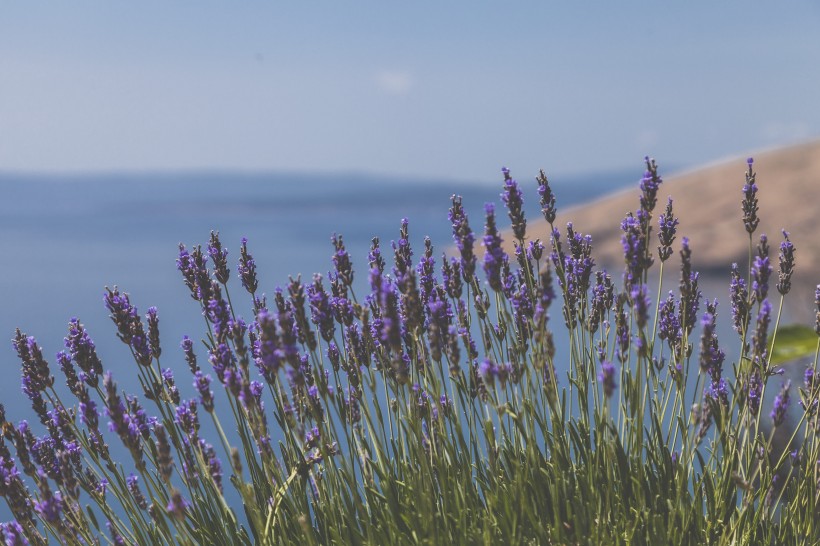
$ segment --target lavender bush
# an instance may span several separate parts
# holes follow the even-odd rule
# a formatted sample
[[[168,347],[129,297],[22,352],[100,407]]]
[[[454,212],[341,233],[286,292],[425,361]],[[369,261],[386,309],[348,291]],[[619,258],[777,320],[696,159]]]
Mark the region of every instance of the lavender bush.
[[[780,382],[770,358],[785,296],[791,287],[795,250],[786,231],[780,247],[776,316],[769,291],[772,269],[768,239],[756,235],[759,208],[753,163],[749,159],[741,209],[750,244],[746,274],[733,264],[726,316],[738,334],[740,353],[728,358],[717,336],[718,302],[703,300],[687,237],[678,238],[672,200],[654,219],[660,178],[655,162],[647,158],[638,208],[621,223],[625,270],[620,280],[595,267],[591,240],[569,223],[563,233],[555,226],[556,198],[543,171],[536,179],[550,247],[528,237],[520,187],[505,168],[502,199],[511,223],[515,253],[504,252],[495,205],[487,204],[481,254],[475,250],[476,235],[458,196],[453,196],[449,218],[458,255],[437,257],[429,238],[415,258],[407,220],[402,220],[390,267],[378,239],[373,240],[366,271],[368,291],[362,298],[354,293],[356,273],[341,236],[334,236],[331,274],[295,280],[265,296],[246,240],[242,240],[233,284],[228,251],[214,232],[205,248],[180,246],[176,266],[204,319],[203,334],[186,338],[172,351],[160,341],[161,314],[153,306],[142,316],[125,292],[107,288],[103,299],[118,336],[132,356],[142,392],[126,394],[103,365],[80,319],[70,320],[64,350],[54,357],[62,376],[59,382],[35,339],[18,330],[12,342],[22,364],[22,386],[40,423],[12,422],[0,410],[0,491],[15,519],[1,525],[6,544],[401,544],[405,543],[660,544],[816,544],[820,506],[817,352],[801,386]],[[663,295],[663,271],[678,250],[681,277],[676,291]],[[799,423],[787,425],[785,409],[796,399],[803,409]],[[555,335],[567,336],[568,360],[556,362]],[[183,360],[191,375],[182,380],[167,364]],[[767,389],[779,389],[770,413],[761,404]],[[559,306],[557,335],[553,333],[550,306]],[[786,427],[787,443],[773,440]],[[649,278],[658,257],[658,281]],[[816,331],[820,336],[820,285]],[[657,282],[657,297],[650,296],[650,282]]]

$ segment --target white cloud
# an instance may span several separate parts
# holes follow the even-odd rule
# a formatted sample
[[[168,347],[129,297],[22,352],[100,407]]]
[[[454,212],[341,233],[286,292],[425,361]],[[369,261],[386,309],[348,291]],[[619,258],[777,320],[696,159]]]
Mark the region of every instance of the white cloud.
[[[653,129],[644,129],[639,131],[635,138],[635,146],[640,154],[652,154],[654,149],[658,144],[660,140],[658,132]]]
[[[807,138],[811,133],[808,123],[800,121],[792,122],[772,122],[761,128],[761,136],[769,141],[784,142],[799,140]]]
[[[399,70],[384,70],[376,74],[375,82],[377,86],[382,92],[393,95],[404,95],[408,94],[413,84],[413,80],[411,76],[408,72]]]

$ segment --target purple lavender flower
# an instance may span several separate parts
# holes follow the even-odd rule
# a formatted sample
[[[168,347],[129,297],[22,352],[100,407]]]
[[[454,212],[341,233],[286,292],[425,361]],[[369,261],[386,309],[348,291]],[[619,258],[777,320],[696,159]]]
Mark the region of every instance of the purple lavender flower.
[[[42,352],[34,337],[28,337],[17,328],[13,344],[22,363],[23,382],[24,386],[23,391],[30,398],[52,386],[54,382],[54,378],[50,374],[48,362],[43,357]]]
[[[72,359],[83,372],[83,379],[91,388],[95,388],[98,384],[98,378],[103,372],[102,364],[96,353],[95,346],[84,327],[77,318],[72,318],[69,323],[68,328],[68,335],[64,340],[64,344]]]
[[[209,360],[216,374],[217,379],[224,384],[225,382],[225,375],[228,370],[233,370],[236,366],[236,357],[227,344],[221,343],[209,353]]]
[[[126,546],[125,540],[111,521],[108,521],[106,524],[108,530],[111,536],[111,541],[114,546]]]
[[[81,422],[91,429],[97,429],[99,425],[99,414],[97,410],[97,406],[95,401],[89,398],[86,400],[79,403],[80,415]]]
[[[640,188],[642,192],[640,199],[641,210],[647,213],[647,217],[650,216],[657,202],[657,191],[662,183],[662,179],[658,174],[657,166],[655,160],[647,156],[644,158],[646,165],[646,170],[640,184]]]
[[[749,310],[748,291],[746,286],[746,282],[740,275],[737,264],[733,262],[731,272],[730,295],[732,306],[733,327],[738,334],[742,335],[748,326],[749,318]]]
[[[754,172],[752,167],[753,163],[753,158],[747,159],[748,169],[746,175],[746,183],[743,187],[744,198],[742,202],[743,220],[744,225],[748,233],[751,234],[755,231],[759,223],[759,218],[757,217],[758,207],[758,200],[756,196],[757,188],[755,181],[756,174]]]
[[[283,341],[286,337],[294,353],[299,352],[296,346],[297,342],[307,346],[312,352],[317,346],[316,334],[311,329],[305,308],[306,299],[300,277],[296,279],[290,278],[288,289],[290,297],[288,303],[284,301],[281,290],[277,288],[276,294],[277,316]],[[294,366],[298,365],[292,357],[290,361]]]
[[[775,398],[773,409],[770,415],[773,421],[774,426],[777,427],[783,423],[790,401],[789,392],[791,383],[787,380]]]
[[[435,275],[435,261],[432,255],[433,249],[431,241],[429,237],[425,237],[425,250],[424,254],[417,265],[418,278],[420,289],[421,302],[426,304],[430,297],[430,295],[436,282]]]
[[[700,369],[710,374],[712,381],[713,387],[721,381],[723,360],[725,359],[725,352],[720,349],[716,329],[716,313],[712,312],[708,312],[704,314],[702,321],[702,331],[700,351]],[[715,310],[717,304],[716,300],[709,310]]]
[[[498,366],[488,359],[484,359],[479,365],[477,370],[479,377],[483,380],[484,384],[491,387],[494,386],[495,380],[498,375]]]
[[[725,407],[728,407],[729,403],[729,390],[725,379],[720,378],[716,381],[712,381],[705,391],[706,395],[720,404]]]
[[[323,339],[327,342],[332,341],[335,331],[335,325],[333,311],[331,307],[329,297],[322,284],[322,277],[319,275],[314,275],[313,283],[307,287],[307,293],[309,301],[312,322],[317,326]]]
[[[766,371],[765,367],[768,360],[768,353],[767,344],[769,323],[770,325],[772,307],[767,298],[762,303],[757,318],[756,329],[752,341],[752,362],[759,370]]]
[[[161,354],[161,349],[160,344],[157,308],[152,306],[147,310],[146,318],[148,325],[148,338],[150,351],[157,360]]]
[[[213,391],[209,388],[212,380],[210,375],[204,375],[199,369],[195,373],[194,386],[197,390],[200,396],[199,400],[206,412],[212,413],[214,409]]]
[[[196,437],[199,427],[199,422],[197,414],[197,404],[195,400],[191,399],[192,400],[183,401],[176,409],[175,421],[189,437],[194,438]]]
[[[185,518],[185,512],[189,505],[183,498],[180,492],[176,489],[172,489],[170,501],[166,507],[166,511],[169,516],[180,521]]]
[[[555,219],[557,210],[555,205],[556,203],[556,199],[548,180],[543,170],[540,170],[536,180],[539,184],[538,191],[540,198],[541,209],[544,217],[551,226]]]
[[[203,254],[200,246],[194,247],[192,253],[188,252],[184,244],[180,243],[179,248],[179,255],[177,261],[177,268],[182,274],[186,285],[191,292],[192,298],[198,301],[205,302],[210,298],[210,290],[211,286],[210,273],[207,267],[207,263],[208,257]]]
[[[332,237],[332,241],[335,251],[332,260],[337,274],[340,280],[348,287],[352,286],[354,275],[350,259],[345,247],[342,236],[334,234]]]
[[[56,359],[66,378],[66,384],[71,392],[77,397],[81,396],[81,392],[85,389],[81,380],[77,374],[75,369],[71,361],[71,357],[63,351],[61,351],[56,354]]]
[[[601,270],[596,272],[596,284],[592,290],[592,298],[590,304],[590,312],[587,321],[587,328],[592,333],[596,332],[600,323],[608,309],[612,306],[614,299],[614,288],[611,282],[611,277],[605,271]]]
[[[52,492],[49,486],[45,475],[41,474],[38,483],[40,491],[40,500],[34,504],[34,509],[44,521],[55,525],[59,525],[64,505],[61,491]]]
[[[527,257],[531,260],[538,262],[542,258],[543,254],[545,248],[543,243],[538,239],[529,242],[526,251]]]
[[[817,335],[820,336],[820,283],[816,288],[815,295],[816,317],[815,330]]]
[[[460,252],[461,268],[464,280],[467,284],[471,283],[475,272],[476,264],[476,258],[474,254],[474,247],[475,237],[469,225],[468,218],[462,206],[462,200],[461,196],[453,195],[451,198],[452,206],[449,210],[449,219],[452,225],[453,239]]]
[[[453,256],[448,263],[446,255],[442,255],[442,282],[449,297],[457,301],[461,297],[463,289],[460,261]]]
[[[0,528],[2,528],[2,533],[4,540],[4,544],[7,546],[29,546],[30,543],[26,537],[23,527],[15,520],[9,522],[0,524]]]
[[[138,478],[135,474],[131,473],[126,480],[127,486],[131,494],[134,501],[139,508],[143,510],[147,510],[148,506],[147,502],[144,496],[139,487],[138,482]]]
[[[485,250],[483,268],[491,288],[496,292],[501,291],[503,287],[501,275],[504,264],[508,262],[508,258],[502,247],[502,240],[496,227],[494,205],[488,202],[485,206],[486,219],[485,234],[483,238],[483,243]]]
[[[612,363],[608,361],[603,361],[601,365],[601,371],[599,374],[598,378],[602,385],[605,396],[608,398],[612,396],[617,386],[615,381],[616,369]]]
[[[501,169],[504,176],[504,189],[501,195],[502,200],[506,205],[511,222],[514,236],[523,244],[526,233],[526,221],[523,209],[523,195],[516,181],[510,177],[509,169],[505,167]]]
[[[385,265],[385,261],[381,254],[380,241],[379,237],[373,237],[371,241],[371,247],[368,256],[368,260],[370,269],[376,269],[380,275],[384,272]]]
[[[630,287],[642,282],[644,272],[648,268],[648,264],[646,248],[646,238],[642,228],[640,220],[631,213],[628,214],[621,224],[621,229],[623,233],[621,240],[626,266],[624,274],[624,283],[626,287]]]
[[[243,287],[252,295],[256,292],[258,285],[255,262],[252,256],[247,249],[247,238],[242,237],[241,241],[240,258],[237,269]]]
[[[411,270],[413,253],[409,241],[409,223],[407,218],[402,218],[401,223],[400,232],[398,241],[390,242],[394,252],[394,275],[398,282],[401,282],[402,278]]]
[[[630,298],[632,302],[633,310],[633,316],[639,329],[643,329],[648,321],[649,315],[649,309],[651,305],[651,300],[648,294],[648,287],[644,284],[633,286],[633,287],[630,293]]]
[[[624,294],[619,294],[616,300],[615,318],[616,322],[615,338],[616,344],[615,353],[617,357],[622,364],[628,360],[630,343],[630,332],[627,315],[624,309],[627,300]]]
[[[271,313],[265,309],[261,309],[257,315],[256,328],[259,337],[255,343],[254,352],[255,363],[260,372],[269,383],[273,383],[280,367],[284,364],[285,360],[284,352],[281,347],[281,339],[277,331],[277,324],[275,319]]]
[[[673,253],[671,246],[676,236],[676,231],[679,220],[673,216],[672,204],[673,200],[669,196],[665,212],[659,216],[659,231],[658,235],[659,243],[658,251],[661,262],[665,262]]]
[[[698,313],[702,294],[698,288],[699,273],[692,271],[691,263],[691,250],[689,247],[689,241],[687,237],[683,237],[682,241],[680,254],[681,258],[681,278],[679,284],[680,295],[679,310],[679,322],[681,327],[685,332],[687,336],[691,333],[697,320]]]
[[[790,291],[791,285],[791,279],[794,269],[794,256],[795,248],[789,237],[789,233],[782,229],[783,236],[785,240],[780,244],[779,261],[779,269],[777,289],[781,295],[785,295]]]
[[[173,470],[173,460],[171,456],[171,447],[169,443],[168,436],[162,424],[157,423],[154,427],[154,432],[156,439],[155,445],[157,450],[157,469],[164,482],[169,483],[170,478]]]
[[[205,443],[204,440],[200,440],[200,445],[202,453],[208,468],[209,474],[220,493],[223,491],[222,480],[222,469],[221,464],[212,445]]]
[[[231,320],[231,313],[228,304],[222,297],[220,286],[217,282],[212,282],[208,300],[204,302],[204,314],[206,318],[213,326],[214,335],[218,343],[221,343],[225,341],[229,333],[229,323]]]
[[[769,249],[766,235],[762,233],[757,249],[757,255],[753,261],[752,270],[752,291],[757,302],[762,302],[767,296],[768,292],[769,280],[772,270],[768,257]]]
[[[762,400],[763,384],[760,373],[756,368],[749,378],[746,387],[746,396],[749,409],[752,415],[757,415],[759,411]]]
[[[224,285],[228,282],[230,275],[227,258],[228,254],[228,250],[222,247],[219,237],[219,233],[211,230],[209,243],[207,248],[208,254],[213,264],[214,274],[218,282]]]

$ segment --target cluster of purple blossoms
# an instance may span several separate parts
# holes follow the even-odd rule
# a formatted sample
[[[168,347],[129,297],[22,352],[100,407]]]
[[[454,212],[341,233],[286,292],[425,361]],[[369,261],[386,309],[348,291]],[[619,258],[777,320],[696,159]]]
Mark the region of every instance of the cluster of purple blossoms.
[[[794,269],[795,262],[794,259],[795,247],[789,238],[789,234],[786,230],[782,230],[783,235],[785,240],[780,244],[779,261],[779,270],[777,288],[778,292],[782,295],[786,295],[791,289],[791,279]]]
[[[759,243],[757,247],[757,254],[754,259],[752,266],[752,281],[751,288],[756,301],[760,303],[767,298],[769,285],[769,280],[772,270],[769,259],[769,250],[767,238],[765,234],[761,234]]]
[[[125,344],[129,345],[138,363],[143,366],[150,366],[153,357],[148,339],[136,307],[131,304],[128,294],[119,292],[116,286],[113,290],[106,287],[104,298],[105,305],[111,314],[110,317],[118,329],[118,336]]]
[[[752,340],[752,362],[755,367],[765,373],[769,371],[765,368],[768,364],[768,331],[771,319],[771,315],[772,307],[768,299],[764,299],[760,307],[757,318],[755,331]]]
[[[596,271],[596,283],[592,290],[592,298],[590,304],[590,311],[587,320],[587,329],[592,333],[596,332],[607,311],[611,308],[614,302],[614,287],[612,284],[611,276],[603,270]]]
[[[103,372],[102,363],[97,355],[95,346],[84,327],[77,318],[72,318],[69,323],[68,328],[68,335],[64,340],[64,344],[71,358],[84,374],[80,378],[93,389],[97,386],[99,377]]]
[[[493,203],[486,203],[485,208],[486,219],[485,234],[482,241],[485,248],[483,267],[488,282],[492,290],[499,292],[503,290],[502,277],[502,272],[509,259],[502,247],[502,240],[497,229],[495,219],[495,211]]]
[[[742,336],[748,327],[750,312],[749,295],[745,280],[741,277],[737,264],[733,262],[731,270],[730,293],[730,299],[732,307],[733,327],[736,332]]]
[[[770,416],[772,419],[775,427],[781,426],[785,418],[790,401],[790,381],[786,381],[775,398],[772,411],[771,411]]]
[[[566,326],[572,329],[578,319],[578,310],[581,303],[586,301],[588,291],[591,284],[591,277],[595,262],[591,255],[592,251],[592,239],[590,235],[582,235],[574,230],[572,223],[567,223],[567,239],[568,253],[564,253],[558,230],[554,229],[552,235],[552,244],[553,250],[550,255],[558,273],[557,278],[564,296],[563,312]]]
[[[658,174],[658,168],[654,159],[647,156],[644,158],[646,165],[646,170],[642,179],[639,185],[641,190],[640,203],[641,210],[650,215],[657,203],[657,193],[659,188],[663,181]]]
[[[469,225],[468,218],[463,208],[461,196],[453,195],[451,199],[452,205],[448,214],[452,227],[453,239],[459,251],[461,268],[464,280],[468,285],[472,282],[476,267],[476,257],[474,253],[474,249],[475,237]]]
[[[328,342],[333,339],[335,328],[335,322],[333,310],[331,306],[330,299],[322,284],[322,277],[319,275],[314,275],[313,283],[307,287],[307,292],[312,322],[316,325],[324,341]]]
[[[617,388],[617,384],[615,380],[616,372],[616,368],[611,362],[604,360],[601,365],[601,369],[598,378],[602,385],[605,396],[609,398],[613,395],[616,388]]]
[[[621,229],[623,233],[621,240],[626,267],[624,274],[624,285],[628,291],[636,285],[642,283],[644,274],[651,264],[651,258],[648,253],[646,236],[640,218],[629,213],[621,224]]]
[[[228,250],[222,247],[218,232],[211,231],[209,243],[207,248],[208,254],[213,265],[213,273],[218,282],[224,285],[228,282],[230,275],[229,269],[227,261]]]
[[[674,217],[672,208],[673,200],[669,196],[665,212],[659,216],[659,229],[658,238],[659,242],[658,251],[661,262],[665,262],[673,253],[671,246],[676,236],[677,226],[679,223],[678,219]]]
[[[649,318],[649,310],[652,303],[648,293],[648,286],[643,284],[633,286],[630,292],[630,299],[632,303],[633,313],[634,318],[639,330],[643,330],[647,323]]]
[[[556,199],[548,180],[543,170],[540,170],[536,180],[539,184],[538,191],[540,198],[540,202],[542,213],[547,221],[551,226],[554,223],[557,211],[556,206]]]
[[[252,256],[247,249],[247,238],[243,237],[241,241],[240,258],[239,263],[237,268],[241,283],[246,290],[252,295],[256,292],[258,285],[255,262]]]
[[[208,257],[204,255],[200,246],[195,246],[190,254],[183,243],[179,243],[179,254],[177,260],[177,268],[181,273],[193,299],[205,303],[210,299],[211,282],[210,275],[207,265]]]
[[[757,187],[755,183],[755,174],[753,170],[753,157],[747,160],[748,167],[746,175],[746,183],[743,187],[743,191],[744,197],[742,202],[743,222],[747,232],[751,234],[755,231],[759,223],[759,219],[757,215],[758,210]]]
[[[514,237],[519,240],[522,244],[526,235],[526,221],[523,209],[523,195],[516,181],[511,177],[509,169],[505,167],[501,169],[504,176],[504,189],[501,194],[501,198],[508,210]]]
[[[32,403],[32,407],[44,424],[48,422],[47,409],[42,393],[54,385],[54,378],[51,374],[48,363],[44,358],[41,350],[34,337],[27,336],[17,329],[13,341],[13,345],[22,363],[22,390]]]
[[[345,247],[342,236],[334,234],[331,239],[333,245],[335,250],[332,260],[338,277],[346,287],[352,286],[354,278],[352,266],[349,255]]]
[[[689,247],[689,241],[687,237],[683,237],[680,254],[681,258],[681,278],[679,284],[680,297],[678,317],[679,323],[686,336],[690,335],[696,323],[702,294],[698,287],[699,273],[692,271],[691,260],[691,250]]]
[[[819,337],[820,335],[820,285],[817,285],[815,292],[815,304],[816,310],[815,331]]]

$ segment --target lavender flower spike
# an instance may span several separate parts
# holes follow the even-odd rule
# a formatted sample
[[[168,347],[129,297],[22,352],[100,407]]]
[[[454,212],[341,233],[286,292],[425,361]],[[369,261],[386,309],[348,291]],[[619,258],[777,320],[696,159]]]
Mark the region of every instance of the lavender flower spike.
[[[774,426],[777,427],[783,423],[790,401],[789,391],[791,385],[790,381],[786,381],[775,399],[773,409],[770,415],[773,421]]]
[[[539,174],[536,180],[539,184],[538,191],[540,198],[540,202],[544,217],[551,226],[554,223],[557,211],[556,206],[556,199],[549,184],[549,182],[543,170],[540,170]]]
[[[601,371],[598,377],[602,384],[605,396],[609,398],[613,395],[617,386],[615,379],[616,370],[614,365],[608,361],[603,361],[601,367]]]
[[[755,183],[755,179],[756,175],[753,170],[753,157],[747,160],[748,169],[746,175],[746,183],[743,187],[744,198],[742,202],[743,222],[747,232],[751,235],[756,229],[759,223],[759,219],[757,213],[759,209],[758,204],[758,200],[756,196],[757,191],[757,187]]]
[[[508,258],[501,246],[502,240],[498,232],[495,221],[494,205],[490,203],[485,204],[486,221],[485,234],[483,240],[485,251],[483,267],[491,288],[497,292],[503,290],[502,275],[503,266],[507,263]]]
[[[658,249],[659,257],[662,262],[666,261],[673,253],[671,246],[676,236],[676,231],[679,220],[674,217],[672,207],[673,201],[670,195],[668,200],[665,212],[659,216],[659,231],[658,238],[660,243]]]
[[[526,232],[526,221],[523,209],[523,200],[522,193],[516,181],[510,175],[509,170],[505,167],[501,169],[505,179],[504,184],[504,190],[501,195],[502,200],[508,208],[508,212],[512,225],[514,237],[523,243]]]
[[[476,266],[476,258],[474,254],[474,248],[475,237],[469,225],[468,218],[463,208],[461,196],[453,195],[451,198],[452,206],[449,210],[448,216],[452,226],[453,239],[460,253],[462,274],[465,282],[471,284]]]
[[[779,263],[779,271],[777,288],[780,295],[785,295],[790,291],[791,285],[791,279],[794,269],[794,256],[795,248],[789,237],[789,232],[782,230],[783,235],[785,240],[780,244]]]

